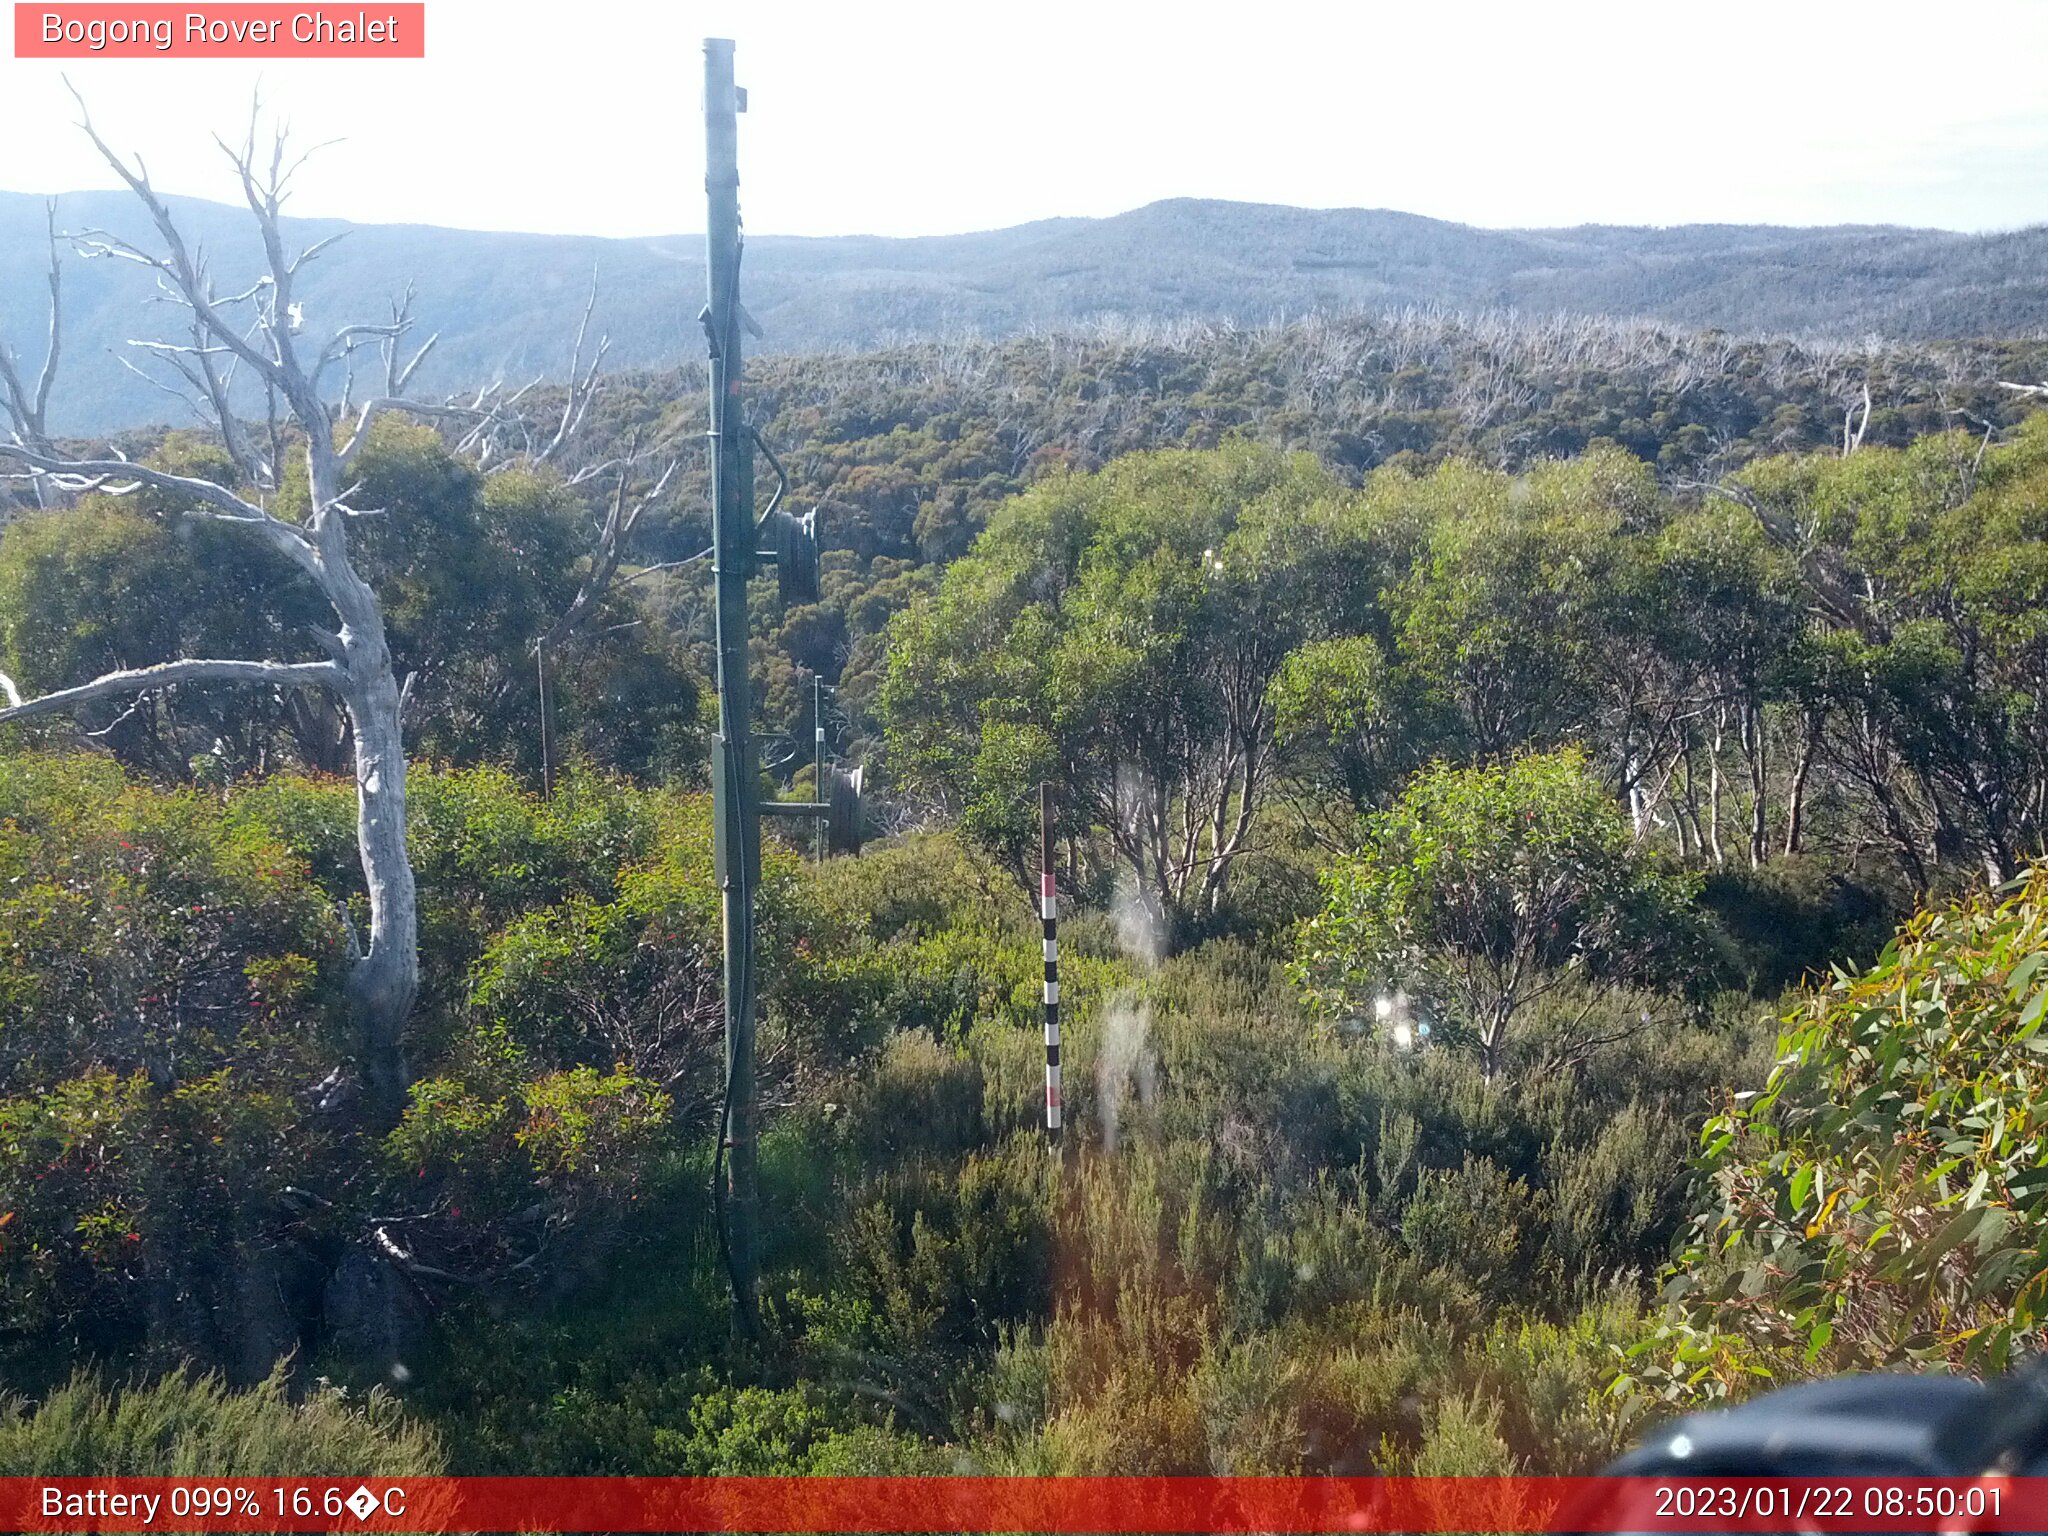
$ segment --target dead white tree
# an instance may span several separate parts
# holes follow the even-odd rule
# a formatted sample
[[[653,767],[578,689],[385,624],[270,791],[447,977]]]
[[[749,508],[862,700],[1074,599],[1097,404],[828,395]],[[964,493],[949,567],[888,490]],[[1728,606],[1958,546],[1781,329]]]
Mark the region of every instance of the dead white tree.
[[[48,285],[50,293],[48,331],[44,361],[31,385],[14,350],[0,340],[0,412],[4,412],[12,439],[46,454],[53,449],[47,426],[49,402],[61,356],[62,312],[61,272],[54,200],[45,203],[49,246]]]
[[[408,1085],[403,1033],[418,989],[417,897],[407,849],[406,760],[400,723],[404,689],[395,672],[379,598],[351,561],[349,524],[369,510],[350,506],[351,473],[378,419],[394,412],[475,422],[489,410],[409,401],[402,392],[432,340],[402,363],[397,350],[411,327],[409,302],[384,323],[342,326],[316,353],[300,340],[306,319],[295,288],[302,271],[331,241],[288,252],[280,212],[301,157],[288,164],[282,131],[259,157],[257,112],[240,149],[221,142],[261,236],[265,269],[250,286],[225,296],[216,289],[203,254],[188,244],[138,157],[132,166],[102,140],[80,100],[82,130],[151,216],[158,248],[150,249],[99,231],[72,237],[81,254],[136,263],[154,276],[161,297],[188,312],[191,342],[142,344],[141,350],[172,370],[184,386],[166,384],[216,430],[243,475],[242,488],[138,465],[112,450],[102,458],[59,453],[40,428],[51,368],[29,398],[30,414],[10,403],[13,429],[0,451],[39,492],[125,494],[146,486],[170,495],[184,515],[235,527],[271,546],[314,584],[334,610],[335,627],[313,631],[323,662],[197,658],[111,674],[32,699],[0,676],[0,723],[70,712],[90,702],[190,684],[240,684],[277,689],[322,688],[334,694],[350,728],[358,799],[357,838],[370,914],[366,939],[350,925],[349,1003],[361,1040],[365,1094],[373,1113],[388,1120],[400,1113]],[[387,392],[365,402],[348,422],[323,402],[326,377],[366,345],[385,350]],[[282,518],[267,504],[280,482],[279,459],[295,438],[304,453],[308,500],[301,520]],[[270,409],[266,430],[252,432],[231,406],[231,390],[243,374],[257,383]]]
[[[1860,401],[1853,399],[1846,405],[1844,415],[1842,456],[1847,458],[1862,446],[1872,415],[1873,403],[1867,374],[1861,382]]]
[[[616,577],[627,543],[643,515],[662,498],[680,463],[672,458],[650,487],[635,494],[633,488],[642,457],[635,437],[621,458],[592,465],[569,479],[573,486],[616,469],[616,487],[598,527],[588,566],[568,609],[531,643],[536,661],[543,798],[551,797],[553,785],[553,739],[551,658],[592,618],[615,585],[619,587],[691,561],[671,561],[642,568],[621,581]],[[573,410],[579,420],[582,411],[573,401],[577,375],[572,365],[571,402],[565,409],[561,434],[574,431],[567,412]],[[559,435],[546,451],[550,456],[563,437]]]

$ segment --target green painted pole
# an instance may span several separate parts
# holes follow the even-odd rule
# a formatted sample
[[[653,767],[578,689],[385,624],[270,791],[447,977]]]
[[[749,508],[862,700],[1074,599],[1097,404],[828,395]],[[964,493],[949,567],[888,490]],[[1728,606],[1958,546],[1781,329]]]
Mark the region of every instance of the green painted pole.
[[[713,766],[716,865],[723,916],[726,1087],[722,1119],[722,1228],[738,1329],[749,1336],[758,1333],[759,1216],[755,1058],[755,977],[754,898],[760,871],[757,771],[748,670],[747,584],[755,563],[751,468],[740,396],[742,364],[738,286],[740,255],[736,118],[742,102],[733,82],[733,41],[707,38],[704,45],[708,301],[704,322],[710,349],[709,440],[712,483],[719,728]]]

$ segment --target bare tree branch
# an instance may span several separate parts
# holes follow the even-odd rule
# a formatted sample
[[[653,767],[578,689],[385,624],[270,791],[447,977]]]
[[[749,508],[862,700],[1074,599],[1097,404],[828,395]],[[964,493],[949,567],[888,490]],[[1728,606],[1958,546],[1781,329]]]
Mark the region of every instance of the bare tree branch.
[[[61,353],[61,268],[57,258],[57,241],[55,227],[55,201],[50,199],[46,204],[46,228],[50,251],[50,261],[48,281],[51,296],[48,344],[44,363],[39,375],[34,397],[34,421],[38,432],[44,432],[48,405]]]
[[[203,425],[212,425],[212,419],[204,403],[196,396],[158,378],[128,358],[117,353],[114,358],[121,366],[149,386],[170,396],[188,409]],[[191,376],[182,362],[172,359],[172,366],[190,380]]]
[[[623,587],[646,578],[688,566],[709,557],[714,551],[708,547],[692,556],[642,567],[617,581],[616,586]]]
[[[217,521],[251,525],[265,535],[271,543],[309,573],[317,575],[318,554],[304,531],[213,481],[166,472],[122,458],[94,459],[67,459],[34,452],[19,444],[0,443],[0,457],[23,462],[36,477],[45,477],[65,491],[100,491],[110,494],[126,494],[143,485],[189,497],[198,504],[194,512]]]
[[[295,274],[331,246],[348,237],[354,231],[345,229],[315,242],[303,250],[291,263],[291,269]],[[316,151],[323,146],[315,146],[313,150],[308,150],[308,155]],[[307,157],[302,155],[300,163]]]
[[[87,683],[24,701],[11,679],[4,683],[10,706],[0,710],[0,724],[68,711],[94,701],[188,683],[269,684],[282,687],[339,686],[346,680],[341,668],[331,662],[299,663],[217,659],[193,659],[168,662],[145,668],[109,673]]]
[[[570,606],[536,643],[536,649],[549,650],[558,647],[595,612],[612,584],[626,543],[643,514],[661,498],[678,467],[678,461],[670,461],[652,487],[628,503],[635,456],[630,448],[586,573]]]
[[[436,404],[390,397],[380,397],[365,402],[349,440],[335,455],[335,469],[345,473],[352,465],[368,441],[370,429],[379,418],[390,413],[467,422],[490,421],[494,413],[451,404]]]
[[[402,394],[409,385],[414,374],[438,343],[440,332],[435,332],[417,349],[412,358],[392,375],[387,393],[394,395]]]
[[[562,413],[553,439],[533,457],[536,464],[550,461],[576,433],[598,389],[599,370],[610,345],[608,335],[600,337],[587,369],[583,368],[582,355],[598,293],[598,269],[594,263],[589,294],[580,319],[573,347]]]
[[[207,331],[267,377],[282,379],[283,360],[264,354],[221,314],[202,263],[195,257],[163,201],[156,192],[139,157],[133,169],[97,134],[82,96],[66,82],[80,110],[80,125],[102,158],[142,202],[167,250],[165,255],[155,256],[125,241],[104,237],[98,242],[104,253],[136,261],[167,276]],[[250,168],[244,163],[238,166],[253,207],[258,209]],[[273,230],[265,238],[266,249],[282,249]]]
[[[1867,375],[1861,384],[1860,417],[1857,404],[1853,403],[1845,409],[1843,457],[1851,455],[1861,447],[1868,428],[1872,412],[1872,400]]]
[[[47,427],[48,405],[61,355],[62,317],[61,269],[55,223],[55,202],[46,201],[46,228],[49,247],[48,284],[50,296],[46,354],[33,388],[25,385],[18,360],[9,347],[0,342],[0,405],[11,423],[13,437],[33,449],[48,453],[53,446]],[[37,486],[38,496],[42,500],[43,487]]]

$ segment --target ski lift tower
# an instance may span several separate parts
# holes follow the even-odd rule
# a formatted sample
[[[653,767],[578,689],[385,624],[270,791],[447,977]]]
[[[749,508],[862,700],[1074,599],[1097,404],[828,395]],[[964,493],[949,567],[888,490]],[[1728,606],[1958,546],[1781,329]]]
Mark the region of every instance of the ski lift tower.
[[[719,729],[712,760],[716,876],[721,890],[725,1027],[725,1085],[713,1185],[738,1328],[747,1335],[758,1333],[759,1213],[757,1158],[755,901],[760,881],[762,814],[823,821],[831,851],[858,853],[861,842],[861,771],[827,770],[809,802],[776,801],[762,795],[748,668],[747,588],[753,574],[772,564],[785,603],[817,601],[819,565],[815,510],[798,518],[782,508],[788,477],[746,414],[742,392],[742,333],[761,334],[739,299],[742,232],[738,204],[737,115],[746,109],[746,93],[734,85],[734,41],[712,38],[704,40],[708,303],[700,316],[710,349],[708,446],[711,471]],[[777,484],[764,515],[755,517],[754,462],[757,448],[776,472]]]

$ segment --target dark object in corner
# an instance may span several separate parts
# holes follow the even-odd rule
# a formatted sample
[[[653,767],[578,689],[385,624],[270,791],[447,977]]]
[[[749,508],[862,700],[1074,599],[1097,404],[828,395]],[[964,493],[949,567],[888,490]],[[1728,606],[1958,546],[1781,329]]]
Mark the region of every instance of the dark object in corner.
[[[2037,1358],[1988,1383],[1955,1376],[1856,1375],[1780,1389],[1730,1409],[1692,1414],[1664,1424],[1603,1471],[1605,1477],[1900,1477],[1971,1478],[1987,1475],[2048,1475],[2048,1359]],[[1563,1511],[1555,1530],[1618,1529],[1615,1510],[1580,1507]],[[1642,1530],[1655,1529],[1656,1521],[1644,1510]]]

